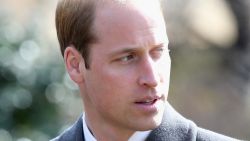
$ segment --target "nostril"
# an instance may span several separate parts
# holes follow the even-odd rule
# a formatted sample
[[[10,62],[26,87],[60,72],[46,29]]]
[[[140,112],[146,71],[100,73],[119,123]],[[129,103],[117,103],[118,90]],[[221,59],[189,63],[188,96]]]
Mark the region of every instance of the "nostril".
[[[143,77],[142,76],[139,80],[139,85],[148,87],[152,87],[152,88],[157,86],[159,81],[154,78],[147,76]]]

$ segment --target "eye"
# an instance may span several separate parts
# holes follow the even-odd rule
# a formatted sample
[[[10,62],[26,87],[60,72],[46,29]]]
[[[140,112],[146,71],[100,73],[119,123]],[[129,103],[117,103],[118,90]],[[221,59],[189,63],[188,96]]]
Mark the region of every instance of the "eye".
[[[123,64],[127,64],[131,62],[135,61],[139,58],[138,57],[136,54],[130,53],[131,54],[127,54],[115,60],[118,62],[122,63]]]
[[[158,47],[154,49],[154,51],[153,49],[151,53],[152,57],[152,58],[156,59],[156,60],[160,58],[165,51],[167,49],[164,47]]]
[[[125,63],[135,60],[137,58],[136,55],[132,54],[128,54],[128,55],[122,57],[117,60],[124,63]]]

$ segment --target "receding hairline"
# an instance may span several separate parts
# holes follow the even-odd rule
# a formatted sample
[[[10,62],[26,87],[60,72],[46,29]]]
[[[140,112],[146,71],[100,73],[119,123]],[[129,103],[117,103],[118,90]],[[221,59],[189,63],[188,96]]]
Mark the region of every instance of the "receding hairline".
[[[66,48],[72,45],[79,51],[83,54],[82,55],[86,60],[86,62],[90,62],[89,53],[90,55],[91,50],[89,46],[93,43],[99,42],[96,26],[97,13],[101,12],[102,10],[107,8],[114,7],[128,8],[132,3],[132,6],[134,2],[146,2],[143,0],[59,0],[57,5],[56,12],[56,26],[58,38],[60,45],[62,56]],[[147,2],[155,2],[161,7],[161,0],[147,0]],[[83,22],[86,23],[87,24],[83,24]]]

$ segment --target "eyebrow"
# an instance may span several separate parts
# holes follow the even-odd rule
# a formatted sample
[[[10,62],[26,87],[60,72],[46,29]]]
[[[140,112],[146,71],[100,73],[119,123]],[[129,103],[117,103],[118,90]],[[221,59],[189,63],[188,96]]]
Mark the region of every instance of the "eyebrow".
[[[136,52],[142,49],[140,48],[142,47],[136,46],[132,46],[128,47],[130,46],[127,47],[122,49],[118,49],[115,51],[109,54],[111,56],[115,56],[121,54],[123,54],[131,52]],[[167,40],[166,42],[158,44],[153,46],[153,48],[163,47],[169,44],[169,43]]]
[[[141,47],[133,46],[135,47],[130,46],[132,47],[127,47],[122,49],[118,49],[109,54],[109,56],[115,56],[121,54],[123,54],[131,52],[135,52],[141,49],[139,48]]]

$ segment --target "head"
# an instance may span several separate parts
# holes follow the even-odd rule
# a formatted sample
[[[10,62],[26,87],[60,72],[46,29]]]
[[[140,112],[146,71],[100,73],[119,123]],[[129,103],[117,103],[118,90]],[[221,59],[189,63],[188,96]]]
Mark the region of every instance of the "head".
[[[64,0],[59,3],[56,16],[58,37],[64,57],[67,70],[72,80],[78,84],[82,96],[87,117],[91,127],[95,131],[95,122],[104,127],[114,131],[120,131],[124,133],[132,133],[136,131],[150,130],[155,128],[160,125],[163,116],[164,108],[168,93],[170,68],[171,63],[168,50],[168,38],[166,33],[165,22],[161,10],[159,1],[153,0]]]

